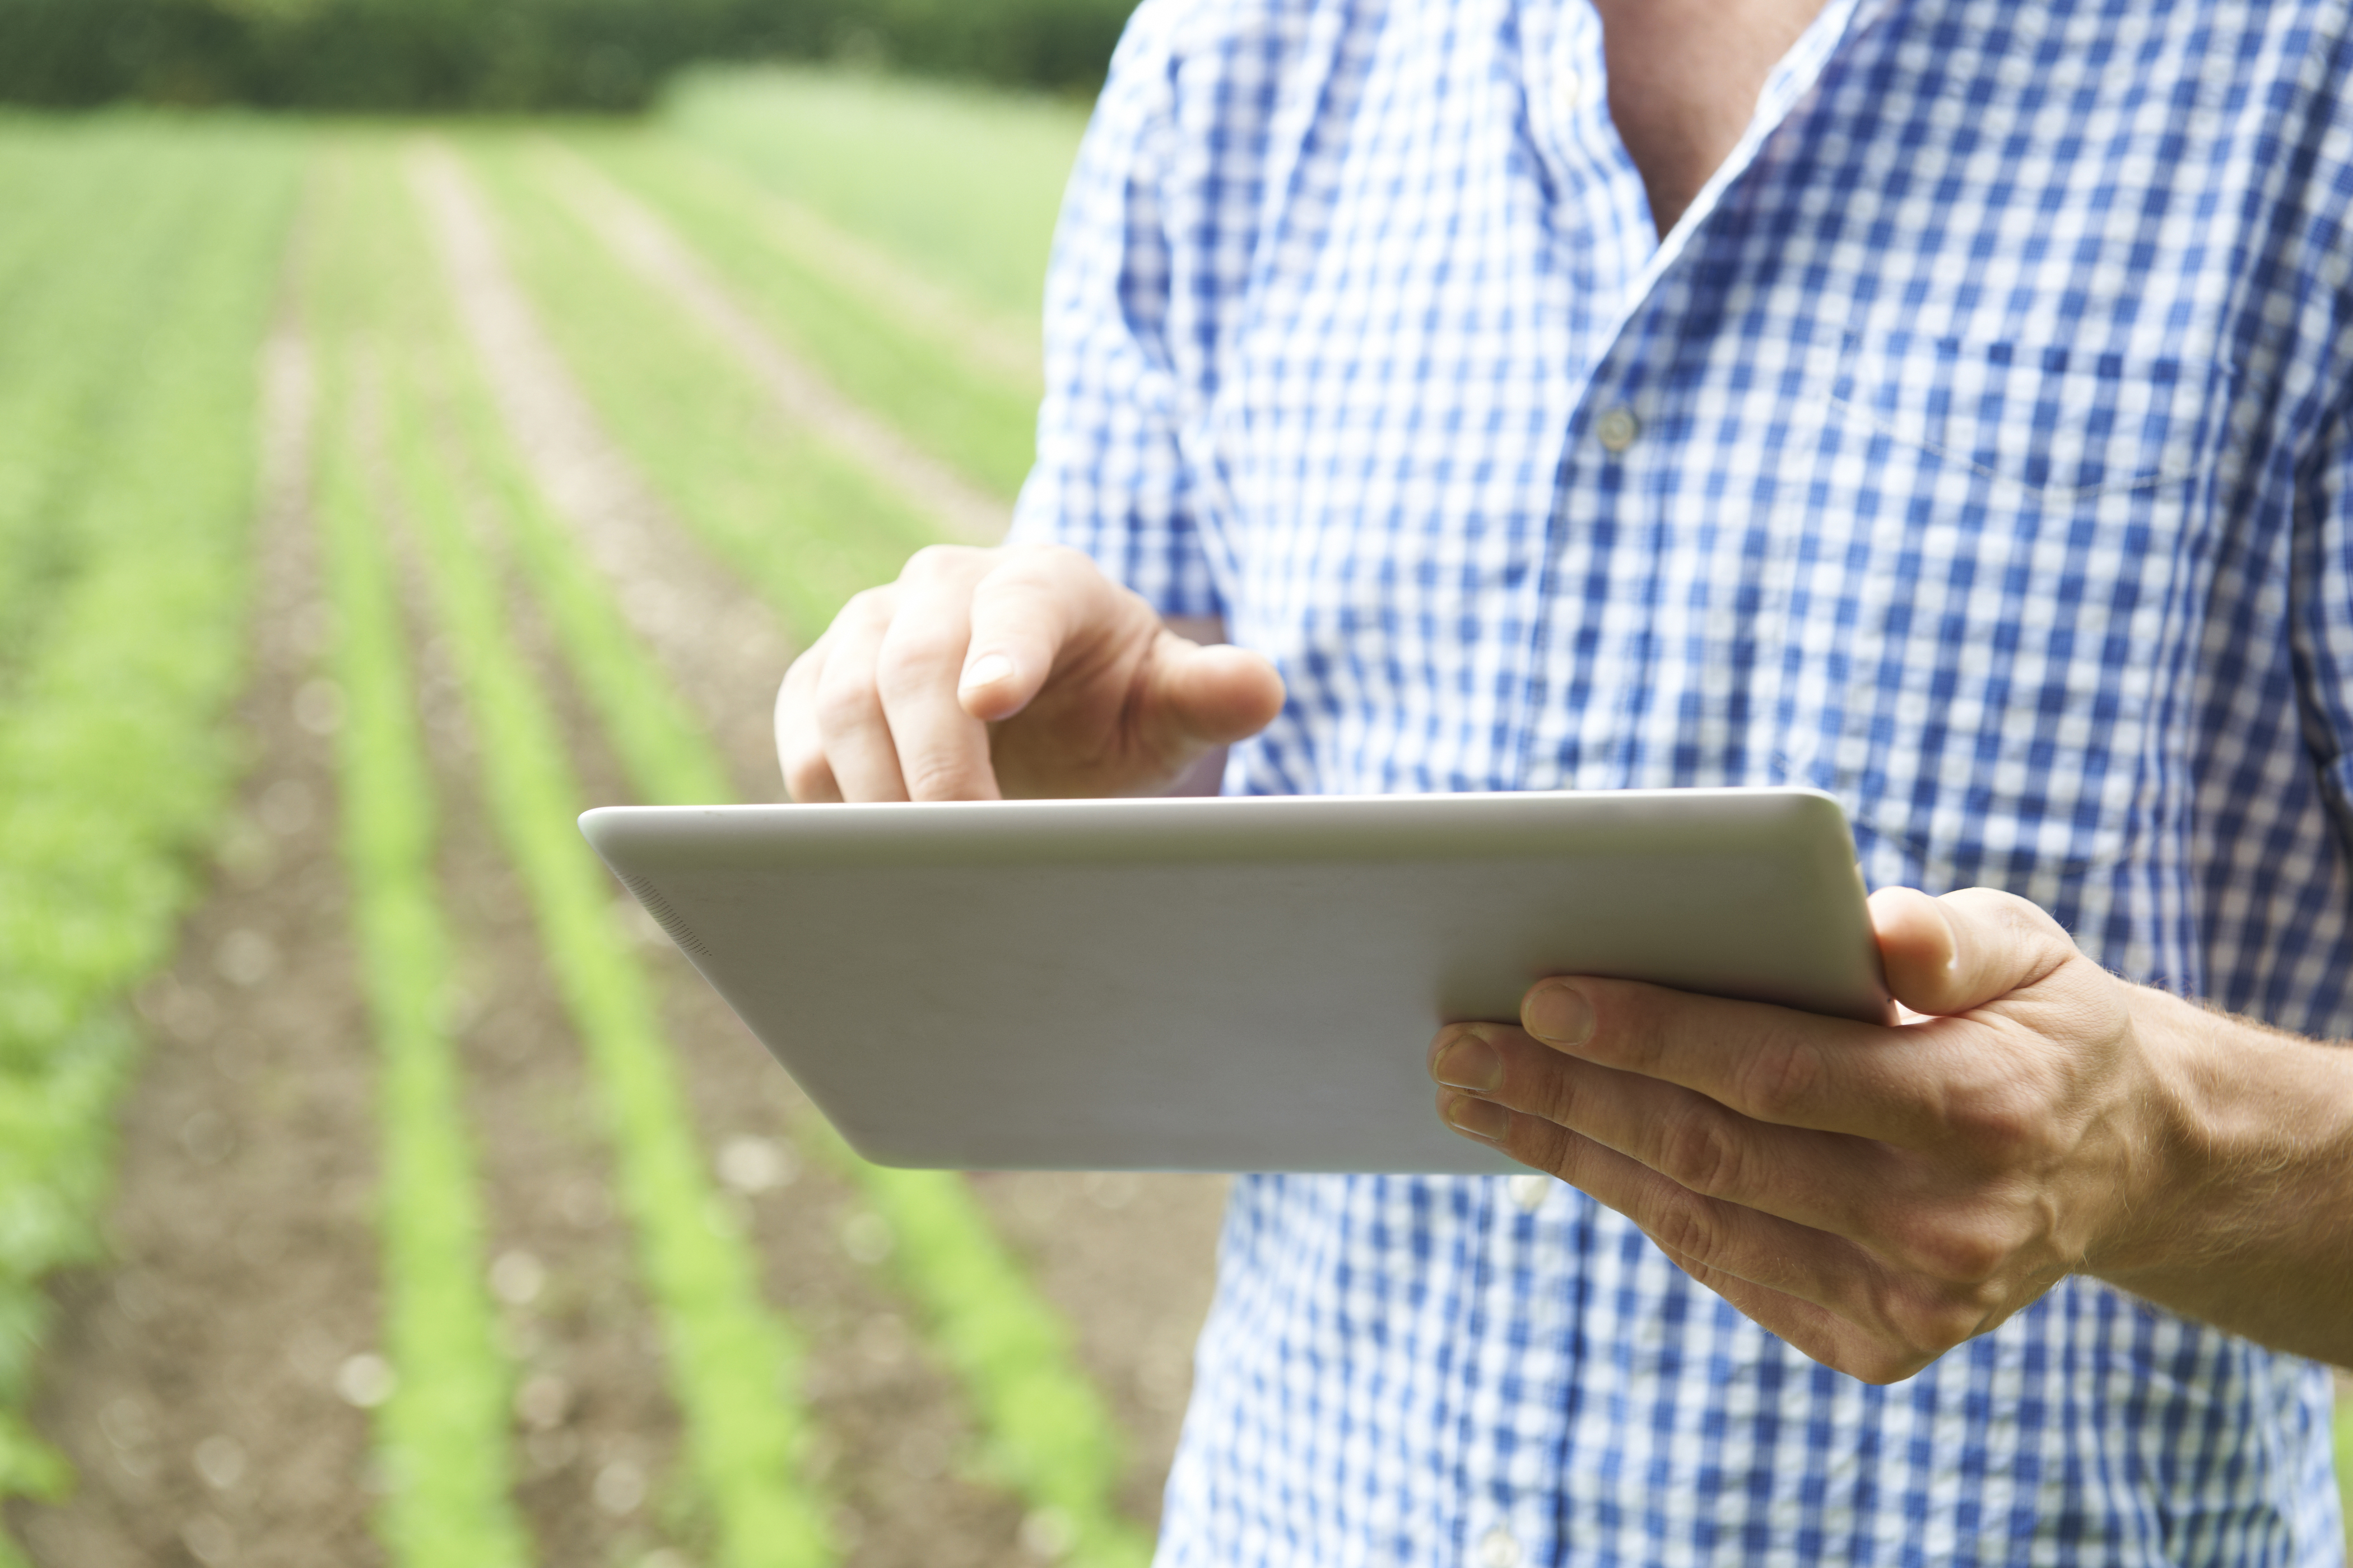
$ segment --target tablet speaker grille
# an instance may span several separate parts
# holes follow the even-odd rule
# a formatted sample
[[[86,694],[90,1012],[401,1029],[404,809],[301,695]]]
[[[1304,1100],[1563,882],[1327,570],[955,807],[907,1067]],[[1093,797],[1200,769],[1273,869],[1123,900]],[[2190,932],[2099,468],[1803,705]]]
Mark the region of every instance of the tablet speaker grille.
[[[649,913],[666,934],[681,950],[708,956],[712,952],[653,885],[640,878],[620,873],[620,879],[628,889]]]

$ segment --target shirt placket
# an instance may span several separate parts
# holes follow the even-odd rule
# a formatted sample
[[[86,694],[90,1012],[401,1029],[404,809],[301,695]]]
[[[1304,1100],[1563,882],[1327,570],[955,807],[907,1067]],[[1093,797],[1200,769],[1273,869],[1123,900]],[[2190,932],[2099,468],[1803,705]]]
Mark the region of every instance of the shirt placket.
[[[1609,577],[1591,554],[1597,540],[1627,536],[1644,523],[1632,510],[1645,491],[1644,474],[1654,465],[1687,462],[1683,450],[1663,441],[1671,391],[1653,372],[1655,345],[1671,352],[1680,336],[1672,324],[1690,298],[1690,256],[1727,190],[1746,174],[1767,140],[1803,101],[1844,42],[1882,13],[1889,0],[1832,0],[1768,76],[1745,134],[1666,237],[1652,243],[1646,258],[1625,268],[1626,283],[1611,320],[1594,341],[1603,344],[1567,422],[1528,667],[1530,704],[1518,729],[1524,747],[1512,787],[1538,790],[1626,782],[1622,757],[1588,755],[1566,742],[1586,711],[1571,711],[1565,699],[1580,685],[1577,668],[1609,618]],[[1594,150],[1588,172],[1596,212],[1649,211],[1640,175],[1608,119],[1606,75],[1598,21],[1588,29],[1562,28],[1579,52],[1566,66],[1577,79],[1574,95],[1599,118],[1571,144]],[[1609,668],[1589,696],[1605,703],[1622,700],[1644,678],[1641,669]],[[1565,626],[1563,612],[1572,595],[1581,602],[1582,626]],[[1565,774],[1559,762],[1566,755],[1578,759],[1574,773]],[[1571,9],[1591,15],[1588,0],[1567,0]],[[1606,735],[1618,727],[1602,719],[1592,732]],[[1650,240],[1646,234],[1625,237],[1629,247]]]
[[[1484,1333],[1472,1366],[1467,1407],[1472,1412],[1459,1537],[1465,1568],[1539,1568],[1560,1561],[1558,1480],[1554,1469],[1561,1398],[1575,1370],[1562,1360],[1571,1340],[1566,1317],[1573,1310],[1567,1291],[1542,1289],[1539,1282],[1561,1278],[1565,1264],[1558,1217],[1568,1191],[1553,1177],[1533,1172],[1495,1181],[1483,1215],[1485,1274],[1479,1286]]]

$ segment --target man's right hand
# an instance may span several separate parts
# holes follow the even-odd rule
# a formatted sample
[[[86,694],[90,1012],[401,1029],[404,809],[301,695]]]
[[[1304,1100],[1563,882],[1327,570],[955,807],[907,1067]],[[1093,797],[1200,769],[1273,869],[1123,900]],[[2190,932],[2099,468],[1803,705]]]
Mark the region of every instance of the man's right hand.
[[[934,545],[913,555],[895,584],[860,594],[788,670],[778,694],[775,721],[779,757],[792,798],[800,802],[931,800],[1138,795],[1165,793],[1207,753],[1259,731],[1281,710],[1283,684],[1268,660],[1235,647],[1198,642],[1169,628],[1139,595],[1107,580],[1086,555],[1057,545],[987,549]]]

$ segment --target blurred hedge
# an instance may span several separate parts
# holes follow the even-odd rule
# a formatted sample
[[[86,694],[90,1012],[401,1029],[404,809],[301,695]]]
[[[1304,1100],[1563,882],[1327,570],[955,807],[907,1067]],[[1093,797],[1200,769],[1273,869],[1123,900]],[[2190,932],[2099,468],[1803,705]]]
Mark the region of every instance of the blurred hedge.
[[[839,57],[1027,87],[1086,89],[1097,84],[1134,0],[0,0],[0,101],[61,108],[129,100],[176,104],[226,103],[338,110],[636,109],[674,68],[697,60]]]

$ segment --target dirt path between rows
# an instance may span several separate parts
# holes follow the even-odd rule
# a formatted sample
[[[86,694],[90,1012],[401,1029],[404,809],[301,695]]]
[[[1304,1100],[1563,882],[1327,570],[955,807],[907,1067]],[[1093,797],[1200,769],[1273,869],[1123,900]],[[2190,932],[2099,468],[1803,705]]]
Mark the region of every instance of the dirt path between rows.
[[[618,453],[547,341],[454,161],[425,163],[419,188],[441,247],[447,279],[506,415],[549,495],[627,604],[634,592],[663,612],[634,617],[658,658],[713,725],[744,799],[774,798],[778,786],[767,718],[772,692],[785,663],[782,634],[750,593],[703,556]],[[1213,1286],[1215,1238],[1226,1184],[1219,1177],[1038,1174],[975,1177],[976,1187],[1002,1231],[1032,1263],[1042,1289],[1075,1326],[1082,1360],[1097,1377],[1135,1444],[1125,1502],[1137,1518],[1154,1521],[1190,1380],[1190,1352]],[[788,1079],[675,953],[670,954],[673,1005],[711,1020],[681,1033],[697,1057],[696,1083],[707,1115],[724,1113],[730,1101],[702,1099],[699,1086],[729,1081],[745,1062],[770,1089],[759,1104],[790,1093]],[[780,650],[764,664],[745,655]]]
[[[843,229],[813,210],[772,189],[762,189],[751,197],[754,216],[770,243],[846,292],[856,295],[905,324],[947,344],[973,368],[1036,392],[1042,384],[1043,370],[1039,324],[1015,321],[916,273],[890,252]]]
[[[79,1470],[78,1491],[58,1506],[13,1506],[9,1522],[38,1563],[58,1568],[365,1566],[381,1559],[366,1528],[366,1418],[343,1396],[378,1335],[377,1252],[370,1212],[375,1176],[374,1068],[356,979],[338,856],[331,734],[339,714],[334,693],[311,673],[330,627],[318,599],[308,498],[312,392],[307,349],[290,314],[267,351],[264,405],[265,481],[259,523],[253,679],[235,716],[254,751],[209,895],[185,923],[176,962],[138,998],[152,1046],[142,1074],[121,1115],[120,1181],[108,1224],[117,1262],[58,1279],[57,1331],[42,1359],[36,1423]]]
[[[1009,522],[1009,509],[952,468],[841,395],[767,331],[665,221],[571,151],[551,142],[541,145],[538,163],[551,189],[629,270],[653,289],[668,297],[758,380],[783,417],[848,457],[951,537],[981,544],[1000,541]]]
[[[141,994],[154,1048],[124,1109],[111,1265],[63,1277],[36,1419],[82,1474],[77,1493],[56,1506],[14,1505],[8,1521],[38,1563],[58,1568],[364,1565],[382,1561],[367,1525],[374,1497],[365,1405],[379,1328],[372,1047],[359,992],[340,861],[332,750],[339,699],[316,670],[332,627],[320,598],[310,492],[313,393],[308,351],[290,309],[268,353],[252,682],[235,715],[254,758],[207,898],[187,919],[175,963]],[[550,987],[522,895],[485,826],[457,682],[412,602],[422,712],[442,795],[440,868],[463,965],[459,1026],[506,1342],[518,1360],[518,1493],[543,1561],[561,1564],[691,1563],[701,1527],[669,1484],[678,1425],[576,1046]],[[809,1334],[808,1389],[824,1435],[818,1458],[851,1561],[864,1568],[968,1568],[1040,1562],[1015,1501],[962,1472],[975,1441],[967,1413],[857,1241],[867,1222],[852,1185],[798,1156],[788,1129],[807,1110],[790,1083],[649,923],[646,940],[707,1144],[765,1261],[767,1291]],[[692,545],[610,444],[539,331],[484,226],[470,240],[444,202],[428,202],[469,330],[539,483],[618,591],[625,611],[714,730],[749,799],[775,793],[766,707],[789,648],[773,616]],[[1207,1292],[1222,1184],[1211,1178],[979,1177],[984,1202],[1077,1330],[1081,1352],[1136,1441],[1126,1506],[1155,1519]],[[614,763],[521,595],[517,625],[564,710],[592,799],[628,798]]]
[[[525,1498],[548,1563],[624,1562],[660,1542],[697,1545],[695,1522],[663,1508],[659,1487],[677,1448],[677,1424],[627,1226],[610,1205],[610,1163],[586,1064],[547,976],[523,891],[484,826],[454,671],[435,665],[424,683],[452,821],[444,865],[473,970],[487,977],[481,1016],[465,1033],[477,1127],[491,1144],[495,1280],[509,1279],[510,1341],[524,1365]],[[972,1447],[947,1377],[920,1356],[885,1290],[844,1251],[840,1233],[856,1200],[843,1184],[800,1158],[786,1128],[800,1100],[649,921],[638,921],[641,954],[671,1000],[667,1019],[706,1147],[766,1267],[767,1299],[789,1311],[813,1342],[807,1388],[818,1421],[818,1477],[838,1502],[835,1528],[860,1568],[972,1568],[1017,1559],[1020,1515],[1010,1501],[950,1472],[953,1460]],[[508,570],[511,625],[558,712],[588,801],[627,800],[627,783],[517,573]],[[503,552],[494,518],[477,512],[474,531],[491,560]],[[463,448],[444,426],[444,457],[462,463]]]
[[[501,414],[539,490],[616,590],[624,616],[657,653],[707,728],[733,753],[768,746],[769,704],[791,650],[780,621],[698,547],[608,436],[538,321],[534,309],[508,267],[480,198],[459,163],[445,149],[432,146],[410,159],[408,175],[442,264],[444,281]],[[743,799],[779,798],[781,778],[765,777]]]

